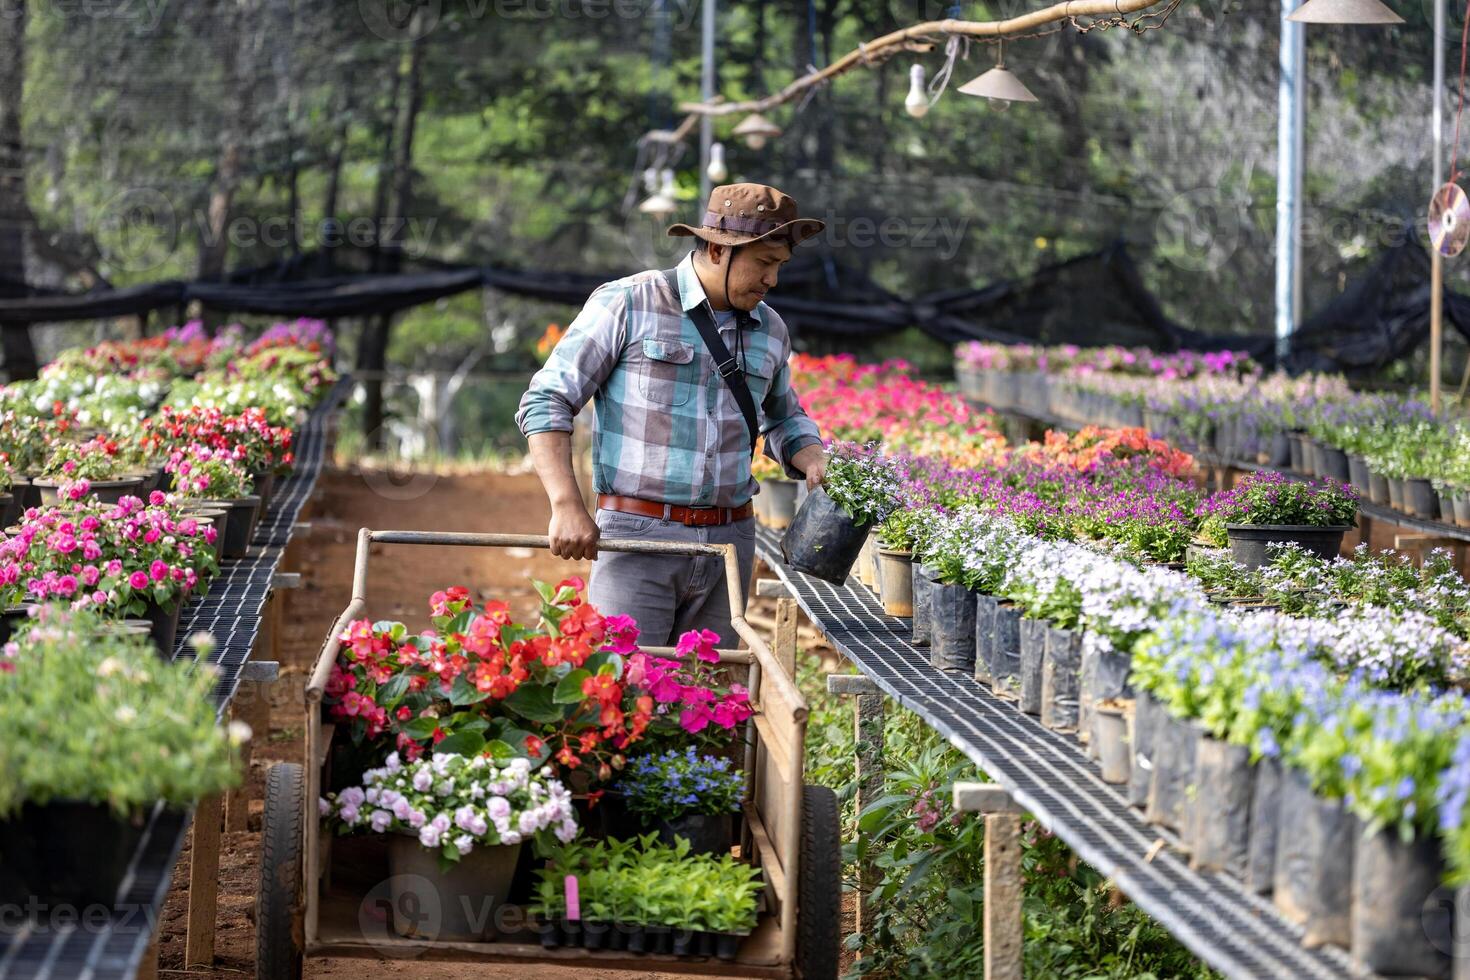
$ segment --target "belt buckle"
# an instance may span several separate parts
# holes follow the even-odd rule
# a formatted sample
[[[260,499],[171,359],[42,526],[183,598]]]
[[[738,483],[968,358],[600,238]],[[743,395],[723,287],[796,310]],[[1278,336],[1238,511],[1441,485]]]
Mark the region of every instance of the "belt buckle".
[[[710,526],[718,521],[707,520],[704,515],[718,516],[718,508],[710,506],[702,507],[688,506],[686,517],[686,525],[698,527]]]

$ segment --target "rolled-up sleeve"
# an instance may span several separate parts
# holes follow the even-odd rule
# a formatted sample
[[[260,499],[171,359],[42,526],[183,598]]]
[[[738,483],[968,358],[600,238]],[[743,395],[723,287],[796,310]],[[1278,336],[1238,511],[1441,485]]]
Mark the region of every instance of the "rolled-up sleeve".
[[[608,284],[595,291],[554,349],[546,364],[535,374],[519,405],[515,421],[524,436],[549,431],[572,431],[574,417],[604,383],[619,361],[626,339],[626,287]]]
[[[822,442],[819,429],[801,406],[797,394],[792,387],[789,365],[783,360],[773,377],[762,407],[765,423],[763,427],[765,454],[780,464],[790,478],[800,480],[804,474],[792,466],[792,459],[802,448]]]

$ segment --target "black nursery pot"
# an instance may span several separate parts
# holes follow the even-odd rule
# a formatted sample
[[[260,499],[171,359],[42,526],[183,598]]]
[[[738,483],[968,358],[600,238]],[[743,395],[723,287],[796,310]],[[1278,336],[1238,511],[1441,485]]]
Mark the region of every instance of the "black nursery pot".
[[[1047,624],[1041,620],[1022,618],[1019,625],[1020,642],[1019,685],[1018,709],[1026,714],[1040,715],[1042,702],[1042,673],[1045,655]]]
[[[939,669],[972,671],[975,665],[976,595],[963,585],[936,583],[931,590],[930,603],[931,636],[930,641],[930,664]]]
[[[1153,770],[1147,798],[1145,816],[1148,821],[1177,831],[1184,828],[1190,802],[1190,787],[1195,783],[1196,751],[1202,730],[1196,723],[1173,717],[1160,708],[1161,721],[1156,719],[1150,758]]]
[[[1074,732],[1078,723],[1080,688],[1081,634],[1071,630],[1049,626],[1047,630],[1041,682],[1041,719],[1044,726],[1057,731]]]
[[[1207,871],[1224,871],[1239,879],[1244,878],[1248,864],[1251,814],[1256,769],[1250,765],[1248,748],[1207,736],[1200,739],[1196,750],[1194,819],[1189,841],[1191,852],[1191,867]]]
[[[106,805],[69,801],[55,801],[42,805],[24,803],[19,813],[0,825],[0,906],[34,907],[44,916],[65,905],[79,913],[91,905],[112,908],[144,831],[145,819],[119,819]]]
[[[1351,939],[1351,905],[1355,846],[1359,833],[1358,822],[1341,800],[1329,800],[1316,796],[1306,775],[1297,769],[1283,769],[1273,900],[1276,906],[1288,920],[1305,927],[1304,941],[1310,945],[1329,943],[1347,948]]]
[[[914,646],[927,646],[931,643],[932,570],[915,561],[911,566],[914,612],[911,623],[911,641]]]
[[[1020,661],[1020,626],[1022,619],[1021,610],[1012,604],[997,601],[992,622],[993,637],[989,647],[991,684],[992,690],[997,694],[1015,698],[1019,693]]]
[[[1272,891],[1275,871],[1280,817],[1280,792],[1282,776],[1279,760],[1267,757],[1257,765],[1251,809],[1247,864],[1245,882],[1247,889],[1256,894],[1265,895]]]
[[[1148,692],[1140,692],[1136,698],[1133,734],[1132,757],[1128,787],[1128,801],[1131,806],[1142,807],[1146,805],[1153,777],[1152,755],[1157,728],[1163,717],[1162,709]]]
[[[1271,563],[1269,545],[1273,543],[1295,543],[1313,555],[1329,561],[1339,554],[1343,537],[1351,526],[1343,525],[1322,527],[1305,525],[1261,525],[1227,524],[1226,528],[1232,559],[1250,569],[1256,569]]]
[[[1132,690],[1128,682],[1132,659],[1128,655],[1114,651],[1100,652],[1083,652],[1081,662],[1078,713],[1078,729],[1091,735],[1092,721],[1099,703],[1106,701],[1118,701],[1132,698]],[[1088,755],[1094,758],[1098,757],[1089,740]]]
[[[732,814],[688,814],[673,819],[658,819],[651,824],[658,834],[660,842],[672,847],[680,836],[690,841],[690,854],[729,854],[734,841]]]
[[[1454,894],[1441,883],[1445,863],[1437,837],[1423,836],[1405,844],[1393,829],[1364,833],[1357,842],[1353,865],[1351,936],[1351,955],[1377,973],[1396,976],[1447,978],[1451,975],[1453,946]]]
[[[992,685],[991,667],[994,657],[993,651],[995,638],[995,621],[997,601],[995,597],[982,593],[975,593],[975,649],[974,676],[976,680],[987,685]]]
[[[1344,451],[1338,448],[1323,444],[1319,450],[1319,459],[1321,466],[1322,475],[1330,477],[1340,483],[1348,483],[1350,479],[1350,470],[1348,457]]]
[[[781,540],[782,557],[791,568],[839,585],[844,584],[868,536],[870,525],[859,525],[820,488],[810,491]]]
[[[175,646],[182,609],[182,602],[176,600],[170,610],[153,602],[149,603],[142,617],[151,623],[152,627],[150,636],[160,657],[165,660],[171,660]]]

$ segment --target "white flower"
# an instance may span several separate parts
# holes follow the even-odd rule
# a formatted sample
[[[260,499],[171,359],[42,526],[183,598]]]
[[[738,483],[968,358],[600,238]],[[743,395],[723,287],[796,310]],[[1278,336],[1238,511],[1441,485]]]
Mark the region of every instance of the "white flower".
[[[332,812],[332,805],[331,801],[324,797],[319,798],[319,816],[326,817]]]
[[[400,796],[390,804],[394,816],[401,821],[408,822],[413,811],[412,807],[406,798]]]
[[[507,819],[511,813],[511,806],[505,798],[497,795],[491,798],[486,804],[486,811],[490,819],[498,823],[502,820]]]
[[[412,783],[413,789],[424,794],[429,791],[433,783],[433,772],[428,769],[420,769],[413,774]]]
[[[511,845],[521,843],[522,839],[522,835],[514,831],[506,831],[499,835],[503,844]]]
[[[344,806],[359,807],[365,800],[365,791],[360,787],[353,786],[345,789],[339,794],[339,800]]]
[[[401,767],[401,761],[398,753],[396,751],[389,754],[385,761],[385,767],[388,772],[397,772]]]
[[[388,811],[379,809],[371,814],[370,821],[370,825],[373,832],[380,833],[384,833],[392,823],[394,815]]]
[[[573,820],[567,819],[559,823],[554,830],[555,835],[560,842],[564,843],[569,843],[576,838],[578,831],[577,825]]]
[[[420,843],[426,848],[435,849],[440,846],[442,834],[442,829],[438,827],[433,823],[428,823],[421,828],[419,834]]]
[[[468,834],[462,834],[454,838],[453,842],[461,855],[468,855],[472,850],[474,841]]]
[[[540,828],[541,824],[537,818],[537,814],[535,810],[523,811],[519,816],[518,821],[518,828],[521,834],[528,835],[533,833]]]
[[[137,713],[136,709],[129,705],[121,705],[114,711],[114,716],[117,721],[123,724],[129,724],[137,719]]]
[[[422,827],[426,824],[427,818],[426,814],[420,810],[414,809],[409,812],[407,820],[411,828],[417,829]]]

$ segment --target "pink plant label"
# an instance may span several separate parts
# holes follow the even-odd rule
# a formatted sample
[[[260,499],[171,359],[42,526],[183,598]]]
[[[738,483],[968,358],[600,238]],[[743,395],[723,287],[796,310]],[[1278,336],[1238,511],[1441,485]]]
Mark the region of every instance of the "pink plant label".
[[[568,921],[580,921],[580,904],[578,878],[574,875],[566,875],[565,880],[566,913]]]

